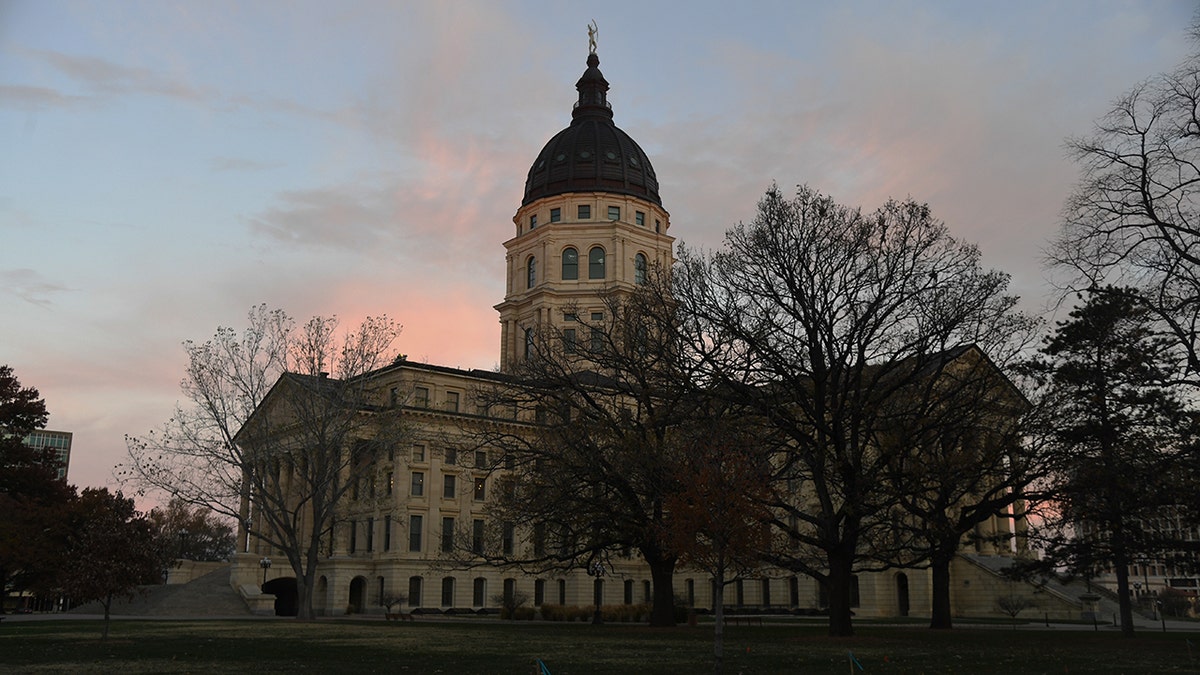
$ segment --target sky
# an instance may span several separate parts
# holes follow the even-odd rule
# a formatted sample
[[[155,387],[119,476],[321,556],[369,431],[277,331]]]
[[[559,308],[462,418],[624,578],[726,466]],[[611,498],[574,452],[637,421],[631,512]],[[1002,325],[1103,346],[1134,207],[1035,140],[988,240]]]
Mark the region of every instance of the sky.
[[[1040,313],[1057,299],[1042,262],[1042,251],[1058,228],[1062,207],[1080,173],[1064,147],[1066,138],[1086,134],[1118,97],[1140,81],[1178,65],[1195,46],[1186,37],[1197,7],[1186,1],[821,2],[797,0],[730,2],[607,1],[603,3],[511,1],[127,1],[0,0],[0,361],[46,398],[52,429],[75,432],[69,480],[78,486],[116,486],[112,468],[125,458],[125,435],[143,435],[168,420],[181,396],[185,340],[205,341],[220,326],[244,327],[248,309],[262,303],[298,318],[336,314],[347,328],[370,316],[388,315],[405,326],[396,347],[411,359],[454,367],[494,369],[500,360],[497,304],[504,297],[504,248],[530,165],[546,141],[567,124],[587,55],[587,23],[598,23],[598,51],[617,125],[639,142],[655,167],[674,237],[693,249],[719,248],[725,229],[752,216],[765,190],[807,184],[844,203],[872,210],[891,197],[927,202],[956,238],[979,244],[985,265],[1008,272],[1027,310]]]

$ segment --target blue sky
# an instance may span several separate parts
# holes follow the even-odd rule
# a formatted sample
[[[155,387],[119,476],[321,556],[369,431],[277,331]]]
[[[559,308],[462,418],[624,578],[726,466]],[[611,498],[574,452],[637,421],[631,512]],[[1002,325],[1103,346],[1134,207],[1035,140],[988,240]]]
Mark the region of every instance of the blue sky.
[[[53,428],[76,432],[70,480],[80,485],[111,485],[111,468],[124,457],[124,434],[144,434],[171,415],[184,365],[183,339],[206,340],[219,325],[241,326],[248,307],[263,302],[299,317],[335,313],[349,326],[367,315],[387,314],[405,325],[398,347],[413,358],[451,366],[494,368],[500,334],[493,306],[503,298],[504,249],[529,165],[547,140],[567,123],[587,51],[586,23],[599,23],[599,53],[617,123],[641,143],[654,164],[675,237],[692,247],[717,247],[727,226],[750,217],[768,185],[810,184],[844,202],[872,209],[891,196],[926,201],[957,237],[980,244],[987,264],[1009,272],[1028,309],[1039,312],[1055,299],[1039,260],[1078,173],[1063,147],[1066,136],[1083,134],[1131,85],[1177,65],[1193,47],[1185,36],[1196,6],[1191,2],[747,2],[741,3],[573,2],[80,2],[0,0],[0,360],[46,397]]]

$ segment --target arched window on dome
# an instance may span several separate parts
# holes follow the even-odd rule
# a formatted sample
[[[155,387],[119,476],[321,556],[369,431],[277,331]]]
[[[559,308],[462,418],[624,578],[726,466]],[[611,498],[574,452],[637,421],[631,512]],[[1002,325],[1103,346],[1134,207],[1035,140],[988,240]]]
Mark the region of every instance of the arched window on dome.
[[[563,250],[562,255],[562,280],[578,280],[578,253],[576,249],[570,247]]]
[[[640,285],[645,285],[647,280],[647,269],[648,265],[647,258],[643,253],[637,253],[635,257],[634,273],[635,279],[635,284]]]
[[[602,279],[606,278],[605,256],[605,250],[601,247],[597,246],[592,248],[589,252],[589,279]]]
[[[527,265],[527,288],[531,289],[536,285],[537,281],[536,263],[537,262],[535,257],[532,256],[528,258]]]

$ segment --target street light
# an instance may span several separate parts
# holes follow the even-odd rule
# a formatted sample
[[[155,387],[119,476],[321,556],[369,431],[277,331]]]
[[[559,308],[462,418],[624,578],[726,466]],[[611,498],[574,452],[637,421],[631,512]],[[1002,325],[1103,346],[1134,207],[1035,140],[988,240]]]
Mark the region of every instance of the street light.
[[[272,562],[269,557],[264,557],[260,560],[259,564],[263,571],[263,584],[265,587],[267,572],[271,566]]]
[[[603,623],[601,614],[602,592],[602,578],[605,572],[603,564],[599,559],[595,559],[587,569],[587,574],[594,578],[594,599],[595,611],[592,623],[594,625],[599,625]]]

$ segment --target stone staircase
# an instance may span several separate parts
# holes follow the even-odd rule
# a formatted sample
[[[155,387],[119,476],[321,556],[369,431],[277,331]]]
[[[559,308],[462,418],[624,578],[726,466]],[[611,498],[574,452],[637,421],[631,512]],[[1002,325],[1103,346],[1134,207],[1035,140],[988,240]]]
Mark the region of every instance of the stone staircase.
[[[132,599],[114,599],[111,611],[111,615],[128,616],[231,617],[251,616],[251,612],[238,592],[230,586],[231,565],[227,565],[185,584],[142,586]],[[70,613],[87,614],[103,614],[103,606],[96,601],[71,609]]]
[[[1082,579],[1075,579],[1066,583],[1054,575],[1030,580],[1026,582],[1044,592],[1080,606],[1081,610],[1083,604],[1080,597],[1088,592],[1088,587]],[[1104,625],[1117,623],[1119,614],[1119,604],[1116,594],[1104,588],[1093,586],[1091,592],[1099,597],[1097,605],[1097,620]],[[993,556],[974,554],[963,554],[963,557],[997,575],[1002,575],[1003,568],[1013,565],[1013,559],[1005,556]],[[1156,626],[1153,615],[1146,612],[1146,609],[1134,606],[1134,626],[1145,627]]]

